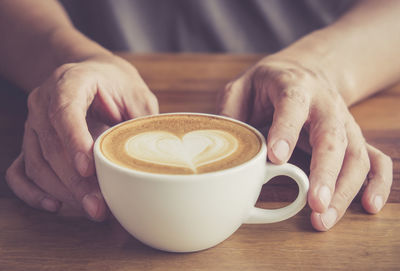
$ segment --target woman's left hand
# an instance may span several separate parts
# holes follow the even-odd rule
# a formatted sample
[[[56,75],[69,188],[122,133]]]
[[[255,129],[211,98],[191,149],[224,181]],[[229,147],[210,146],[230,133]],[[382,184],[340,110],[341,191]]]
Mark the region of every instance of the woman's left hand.
[[[377,149],[366,143],[360,128],[349,111],[337,87],[327,77],[318,66],[318,60],[312,65],[307,66],[295,60],[282,57],[277,54],[266,57],[249,69],[237,79],[229,83],[221,94],[218,109],[219,113],[248,123],[258,128],[271,124],[267,139],[269,161],[273,163],[280,164],[287,162],[298,142],[299,136],[301,131],[308,135],[308,142],[311,146],[312,154],[310,169],[310,189],[308,195],[308,203],[312,210],[311,223],[316,230],[323,231],[329,230],[340,220],[366,180],[367,184],[362,197],[362,204],[365,210],[371,213],[378,213],[384,205],[388,198],[392,181],[392,162],[390,158]]]

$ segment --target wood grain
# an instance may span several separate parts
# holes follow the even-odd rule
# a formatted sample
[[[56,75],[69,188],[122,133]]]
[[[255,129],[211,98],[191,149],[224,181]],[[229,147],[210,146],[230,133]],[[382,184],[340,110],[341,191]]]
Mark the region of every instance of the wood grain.
[[[267,225],[244,225],[226,241],[215,247],[198,253],[178,254],[161,252],[148,247],[131,237],[114,220],[99,224],[80,217],[54,215],[32,209],[16,199],[5,183],[4,172],[20,151],[24,121],[26,117],[26,95],[12,85],[3,83],[0,88],[0,270],[20,271],[27,270],[198,270],[399,270],[400,262],[400,167],[400,84],[363,101],[350,109],[368,141],[392,157],[394,164],[394,181],[388,205],[377,215],[366,215],[356,199],[340,223],[327,233],[317,233],[313,231],[309,221],[310,210],[306,208],[296,216],[284,222]],[[178,55],[164,54],[140,55],[120,54],[137,67],[146,82],[159,98],[161,112],[172,112],[181,111],[214,113],[218,92],[230,81],[259,59],[261,55],[238,55],[182,54]],[[258,206],[272,208],[284,205],[295,198],[298,189],[289,179],[277,178],[262,189]],[[307,171],[310,157],[301,151],[296,151],[291,161]]]
[[[284,222],[261,225],[244,225],[227,240],[213,248],[200,252],[179,254],[162,252],[148,247],[128,235],[115,221],[99,224],[80,218],[68,217],[58,217],[29,208],[15,200],[1,199],[0,204],[0,270],[14,271],[47,270],[55,271],[62,270],[119,270],[264,270],[398,270],[399,265],[400,239],[399,208],[398,204],[388,204],[379,215],[365,215],[358,204],[354,204],[334,230],[326,233],[317,233],[313,231],[309,222],[309,209],[307,208],[294,217]],[[261,203],[259,207],[274,208],[279,204]]]

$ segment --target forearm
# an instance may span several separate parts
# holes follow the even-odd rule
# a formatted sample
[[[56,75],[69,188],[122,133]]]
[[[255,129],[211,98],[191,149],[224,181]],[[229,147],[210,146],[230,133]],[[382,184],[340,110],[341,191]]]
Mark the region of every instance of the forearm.
[[[365,0],[358,3],[334,24],[321,30],[311,33],[278,54],[282,56],[296,59],[307,67],[317,66],[323,76],[332,81],[342,95],[348,105],[352,104],[394,83],[400,79],[400,59],[397,54],[400,47],[400,22],[399,18],[400,6],[400,1],[396,0],[379,1],[373,0]]]
[[[72,25],[68,17],[57,1],[53,0],[42,0],[38,1],[24,0],[4,0],[0,2],[0,36],[4,37],[0,43],[0,73],[7,78],[17,84],[25,90],[29,91],[38,86],[44,79],[48,77],[55,68],[65,63],[78,61],[94,55],[103,54],[109,54],[109,52],[77,31]]]

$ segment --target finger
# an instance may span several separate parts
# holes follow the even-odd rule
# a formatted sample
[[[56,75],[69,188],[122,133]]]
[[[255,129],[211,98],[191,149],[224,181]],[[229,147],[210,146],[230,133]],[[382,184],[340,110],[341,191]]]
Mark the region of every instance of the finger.
[[[332,197],[331,203],[325,212],[321,213],[314,211],[312,214],[311,221],[315,229],[322,231],[330,230],[341,218],[354,198],[357,194],[366,178],[369,170],[370,164],[364,140],[358,126],[354,122],[348,130],[349,145],[346,151],[344,162],[337,181],[335,191]]]
[[[92,185],[90,190],[91,192],[84,195],[82,199],[82,204],[84,209],[91,219],[95,220],[96,221],[102,221],[106,219],[109,213],[109,211],[102,195],[96,178],[92,177],[89,178],[92,179],[86,182]]]
[[[368,183],[363,193],[362,200],[362,204],[365,210],[370,213],[376,213],[380,211],[385,204],[389,196],[392,183],[393,179],[393,163],[391,159],[380,151],[372,146],[368,144],[367,147],[369,157],[371,166],[370,171],[368,175]]]
[[[127,120],[142,116],[144,116],[158,113],[158,102],[155,96],[148,96],[139,95],[141,96],[136,95],[132,95],[132,97],[126,97],[124,100],[124,109],[125,113],[124,120]]]
[[[312,147],[312,152],[310,168],[310,174],[309,178],[310,182],[310,188],[308,194],[308,201],[309,205],[313,211],[321,213],[326,211],[330,203],[333,194],[335,190],[335,186],[338,177],[341,170],[348,142],[345,126],[339,118],[338,114],[333,113],[329,110],[314,113],[318,115],[318,120],[310,122],[310,143]],[[311,119],[316,118],[316,116],[312,116]]]
[[[24,163],[22,153],[12,164],[6,173],[6,180],[9,186],[19,198],[25,202],[30,206],[39,209],[45,210],[51,212],[55,212],[61,207],[61,203],[55,199],[50,195],[46,193],[39,188],[26,177],[24,170]]]
[[[140,77],[136,78],[137,84],[133,90],[129,94],[131,95],[126,95],[123,100],[124,104],[124,110],[127,115],[124,119],[132,119],[141,116],[150,115],[159,113],[159,108],[158,101],[156,97],[150,90],[143,80]]]
[[[56,89],[54,89],[50,98],[48,110],[48,117],[58,136],[59,137],[70,160],[74,162],[74,165],[80,175],[86,177],[94,174],[94,165],[92,151],[93,141],[86,123],[86,117],[87,111],[94,98],[98,87],[90,80],[81,80],[77,77],[72,80],[62,80],[57,83]]]
[[[114,125],[122,121],[145,115],[159,114],[159,107],[157,98],[149,89],[145,83],[140,79],[138,85],[133,89],[125,94],[119,103],[119,107],[115,102],[114,99],[109,92],[99,89],[91,105],[91,113],[104,123],[110,125]]]
[[[223,91],[219,93],[217,105],[217,113],[225,116],[240,120],[244,122],[248,120],[251,109],[252,99],[251,83],[243,76],[238,79],[228,84]]]
[[[38,136],[41,150],[44,158],[50,165],[57,176],[74,197],[75,199],[89,216],[90,217],[95,220],[100,220],[106,217],[105,211],[106,209],[104,200],[99,191],[98,184],[95,178],[86,178],[81,176],[77,171],[70,160],[68,159],[61,142],[52,126],[51,126],[39,116],[34,117],[30,114],[28,117],[28,122],[35,122],[35,132]],[[92,200],[92,205],[84,204],[83,200],[86,195],[92,195],[92,194],[96,196],[98,200]],[[37,110],[37,113],[44,113]]]
[[[286,88],[274,91],[270,96],[275,110],[274,112],[272,125],[268,135],[267,143],[268,147],[268,156],[271,161],[279,164],[287,162],[295,147],[300,134],[301,130],[309,115],[310,101],[309,97],[305,94],[306,92],[294,86],[288,86]]]
[[[48,163],[44,159],[41,152],[39,143],[36,135],[29,125],[25,125],[25,130],[23,144],[24,158],[25,166],[25,170],[27,177],[31,179],[37,186],[47,193],[51,195],[58,200],[62,202],[65,202],[73,206],[77,204],[73,196],[50,167]]]
[[[62,181],[66,187],[73,195],[76,200],[82,206],[84,210],[93,220],[100,221],[105,219],[107,208],[98,186],[97,179],[93,176],[87,178],[81,176],[73,167],[67,159],[63,152],[55,151],[62,149],[61,142],[57,138],[55,132],[50,130],[48,133],[52,134],[47,141],[47,145],[41,145],[41,149],[46,149],[47,157],[46,161],[52,161],[52,167],[57,175]]]

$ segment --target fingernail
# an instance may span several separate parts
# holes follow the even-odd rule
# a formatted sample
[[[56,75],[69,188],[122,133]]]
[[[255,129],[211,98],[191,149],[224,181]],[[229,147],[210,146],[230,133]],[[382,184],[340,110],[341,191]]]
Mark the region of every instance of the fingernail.
[[[81,176],[86,176],[86,174],[89,164],[89,160],[86,154],[82,153],[83,152],[78,152],[75,156],[75,166],[78,171],[79,172]]]
[[[273,145],[272,150],[275,156],[282,162],[286,160],[289,154],[289,144],[284,140],[279,140]]]
[[[324,185],[319,189],[319,190],[318,194],[320,202],[323,204],[324,208],[328,208],[329,205],[331,200],[331,192],[328,186]]]
[[[95,195],[91,195],[87,194],[88,195],[85,195],[82,201],[82,203],[84,210],[88,213],[91,218],[95,218],[97,214],[99,205],[99,200]]]
[[[58,210],[59,204],[54,200],[47,197],[41,200],[41,204],[42,208],[50,212],[56,212]]]
[[[321,214],[321,221],[324,226],[326,229],[330,229],[335,223],[337,219],[337,213],[336,209],[332,208],[329,208],[326,212]]]
[[[375,196],[374,201],[375,209],[377,212],[381,210],[383,206],[383,199],[380,195],[376,195],[378,196]]]

